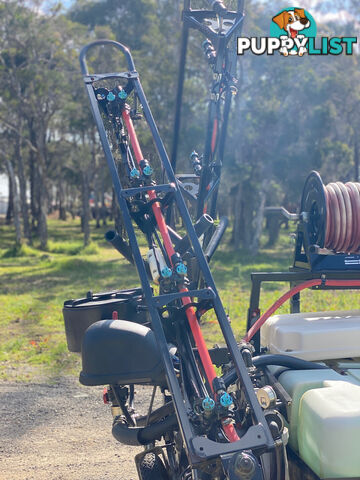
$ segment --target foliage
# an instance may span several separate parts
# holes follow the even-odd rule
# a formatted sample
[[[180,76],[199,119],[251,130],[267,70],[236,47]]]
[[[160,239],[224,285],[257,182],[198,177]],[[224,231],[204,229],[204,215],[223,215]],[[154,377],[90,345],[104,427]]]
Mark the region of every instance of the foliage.
[[[49,236],[54,239],[51,244],[51,251],[45,254],[38,248],[39,244],[22,256],[0,258],[0,379],[27,380],[46,378],[55,379],[60,375],[78,373],[80,367],[78,355],[69,353],[67,349],[61,310],[64,301],[71,298],[81,298],[90,290],[94,292],[139,286],[139,282],[135,268],[127,263],[103,238],[104,229],[95,229],[95,221],[90,222],[96,251],[89,252],[88,247],[73,255],[74,246],[81,246],[81,234],[78,221],[49,220]],[[244,250],[233,253],[229,252],[225,243],[216,254],[212,263],[212,268],[225,307],[231,318],[233,328],[238,339],[244,334],[249,303],[250,275],[251,271],[274,271],[286,269],[290,263],[293,246],[289,239],[289,231],[282,231],[278,246],[272,249],[264,248],[261,255],[250,258]],[[357,308],[357,294],[338,292],[309,292],[303,293],[304,311],[346,309]],[[283,291],[275,284],[265,284],[261,297],[261,307],[263,311],[271,305]],[[212,316],[207,316],[204,321],[204,331],[209,345],[222,341],[219,329]],[[0,235],[4,239],[4,248],[10,248],[13,229],[0,225]],[[288,304],[281,311],[288,312]]]
[[[171,145],[178,55],[181,26],[180,17],[182,2],[165,0],[142,0],[118,2],[111,0],[76,0],[67,13],[57,7],[46,12],[41,2],[0,0],[2,51],[0,57],[1,100],[0,105],[1,143],[0,170],[4,155],[12,161],[20,182],[21,212],[24,234],[30,244],[34,234],[39,233],[43,249],[47,250],[46,214],[54,208],[58,208],[60,218],[65,219],[67,214],[81,214],[85,245],[91,241],[88,226],[91,213],[88,204],[89,195],[94,198],[93,215],[105,222],[105,196],[112,193],[109,178],[103,167],[103,158],[80,77],[77,57],[80,46],[97,38],[114,38],[130,46],[132,51],[161,134],[168,149]],[[360,147],[357,133],[360,125],[360,90],[358,56],[286,58],[279,56],[257,56],[248,54],[239,59],[239,91],[232,114],[220,201],[220,213],[229,215],[235,224],[231,244],[257,253],[265,205],[284,203],[289,209],[296,209],[306,175],[313,169],[319,170],[325,181],[358,179]],[[201,51],[202,35],[191,31],[185,85],[182,128],[180,134],[179,171],[190,171],[188,157],[193,148],[200,152],[205,135],[207,96],[210,73]],[[248,0],[244,36],[267,36],[272,15],[284,5],[280,0],[270,4]],[[340,35],[353,32],[359,9],[353,7],[347,23],[318,24],[319,33],[325,35]],[[95,50],[90,60],[100,70],[122,68],[112,48]],[[337,8],[332,0],[317,2],[317,9],[322,15]],[[151,159],[155,149],[148,135],[141,135],[143,149]],[[30,184],[31,202],[30,216],[28,220],[25,190],[26,181]],[[204,7],[200,1],[193,5]]]

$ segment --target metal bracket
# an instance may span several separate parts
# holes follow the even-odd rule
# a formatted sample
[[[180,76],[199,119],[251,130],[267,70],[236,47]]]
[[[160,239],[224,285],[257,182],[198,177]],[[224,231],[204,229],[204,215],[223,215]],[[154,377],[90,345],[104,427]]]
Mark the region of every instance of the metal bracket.
[[[95,82],[107,79],[114,78],[121,78],[129,80],[131,79],[135,79],[139,77],[138,73],[135,71],[131,72],[122,72],[116,73],[96,74],[88,75],[84,76],[84,82],[87,84],[91,84]]]
[[[139,187],[123,189],[121,193],[123,197],[127,198],[130,197],[134,196],[140,193],[151,191],[160,192],[173,192],[176,190],[176,186],[173,182],[169,184],[164,184],[151,186],[153,185],[151,185],[143,187]]]
[[[185,297],[194,297],[204,299],[214,299],[215,295],[214,291],[210,288],[195,290],[161,295],[154,297],[154,302],[157,307],[160,308],[175,300]]]

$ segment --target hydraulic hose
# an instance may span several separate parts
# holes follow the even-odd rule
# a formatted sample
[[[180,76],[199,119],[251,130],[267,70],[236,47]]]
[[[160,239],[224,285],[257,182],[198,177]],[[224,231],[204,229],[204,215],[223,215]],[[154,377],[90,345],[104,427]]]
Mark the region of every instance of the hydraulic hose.
[[[286,367],[293,370],[300,370],[323,369],[328,369],[328,367],[317,363],[304,360],[298,358],[285,355],[276,354],[276,355],[271,354],[267,355],[258,356],[253,358],[253,363],[255,367],[259,367],[271,365],[282,366]],[[235,382],[237,378],[237,374],[234,368],[228,372],[222,377],[226,386],[227,387]]]
[[[357,288],[360,287],[360,280],[333,280],[313,279],[302,283],[294,287],[287,292],[279,299],[263,314],[260,317],[248,331],[244,337],[242,341],[249,342],[267,320],[283,303],[296,294],[305,289],[321,285],[331,287],[345,287],[349,288],[353,287]]]
[[[205,373],[208,382],[213,390],[213,381],[217,376],[198,321],[195,310],[192,306],[189,306],[192,302],[191,298],[184,296],[181,300],[186,309],[186,316],[188,320],[192,334],[194,338]],[[159,203],[155,201],[152,205],[152,210],[164,244],[165,249],[170,259],[175,255],[175,252],[165,220]],[[144,158],[128,108],[125,108],[122,113],[122,116],[128,132],[132,148],[137,162],[141,169],[141,163]],[[225,423],[225,419],[223,422],[223,429],[230,442],[234,442],[240,439],[232,423]],[[149,187],[148,194],[150,200],[156,200],[156,192]],[[179,292],[187,292],[188,288],[182,287]]]
[[[355,253],[360,250],[360,183],[352,182],[345,183],[340,182],[331,183],[324,187],[324,191],[326,200],[327,213],[326,217],[325,248],[338,252]]]

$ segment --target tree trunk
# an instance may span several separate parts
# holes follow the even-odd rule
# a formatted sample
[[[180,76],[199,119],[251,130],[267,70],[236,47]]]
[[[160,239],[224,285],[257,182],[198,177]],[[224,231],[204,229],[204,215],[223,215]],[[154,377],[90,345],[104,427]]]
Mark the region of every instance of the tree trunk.
[[[89,201],[90,193],[89,176],[87,170],[82,171],[82,228],[84,235],[84,246],[87,246],[90,242],[90,210]]]
[[[37,165],[37,157],[34,151],[31,149],[29,153],[30,175],[30,208],[32,217],[31,224],[31,229],[38,231],[38,223],[40,203],[39,196],[39,192],[40,188],[36,165]],[[34,131],[33,125],[33,121],[29,121],[28,123],[30,139],[32,145],[36,146],[36,135]]]
[[[100,216],[102,221],[102,225],[105,226],[107,225],[107,220],[106,222],[107,216],[107,210],[105,202],[104,180],[104,175],[102,170],[101,177],[101,201]]]
[[[260,191],[258,192],[258,196],[260,201],[259,204],[254,221],[254,232],[252,240],[250,247],[250,251],[252,255],[256,255],[259,251],[261,235],[263,230],[264,213],[266,200],[266,182],[263,180]]]
[[[17,161],[18,169],[18,173],[20,192],[21,211],[23,223],[23,227],[24,235],[27,240],[29,245],[32,245],[32,239],[29,219],[29,215],[27,201],[27,196],[26,181],[24,169],[24,166],[21,149],[21,143],[19,135],[16,140],[16,149],[15,153]]]
[[[63,180],[59,178],[58,187],[59,209],[59,220],[66,221],[67,218],[65,204],[65,194],[63,186]]]
[[[13,211],[14,223],[16,235],[16,246],[20,246],[22,241],[22,237],[20,219],[20,213],[21,209],[20,206],[20,202],[14,170],[12,164],[8,158],[5,159],[8,174],[12,185],[13,199]]]
[[[39,200],[38,223],[38,232],[40,239],[40,248],[46,251],[48,239],[47,219],[48,207],[48,198],[46,190],[46,184],[43,172],[39,164],[37,170],[39,182]]]
[[[95,174],[94,183],[94,211],[96,222],[96,228],[100,228],[100,210],[99,205],[100,201],[99,188],[99,176]]]
[[[13,215],[13,191],[12,182],[10,176],[8,178],[8,203],[6,217],[6,224],[10,226],[11,222]]]
[[[273,247],[276,243],[279,237],[280,230],[281,226],[281,220],[278,213],[274,214],[272,213],[268,213],[267,215],[266,228],[268,232],[269,237],[266,246],[269,247]]]
[[[241,187],[240,183],[237,187],[233,188],[230,193],[230,197],[234,199],[234,203],[229,203],[229,207],[231,211],[229,216],[233,217],[233,228],[231,242],[235,249],[239,248],[240,243],[242,223],[241,220]]]

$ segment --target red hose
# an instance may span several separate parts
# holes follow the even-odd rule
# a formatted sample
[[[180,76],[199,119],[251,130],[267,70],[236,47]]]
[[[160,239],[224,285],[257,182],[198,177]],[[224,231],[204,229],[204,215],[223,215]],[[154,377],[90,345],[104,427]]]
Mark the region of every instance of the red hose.
[[[249,330],[246,334],[243,339],[245,342],[249,342],[253,337],[259,330],[270,316],[286,301],[293,296],[306,288],[310,288],[314,286],[320,285],[324,282],[321,279],[313,279],[300,284],[294,287],[287,292],[281,297],[263,314],[259,318]],[[360,280],[326,280],[324,283],[324,286],[335,287],[360,287]]]
[[[355,253],[359,251],[360,247],[360,183],[350,182],[344,184],[340,182],[331,183],[324,187],[324,191],[326,199],[327,213],[325,239],[325,248],[338,252],[349,253]]]
[[[195,310],[192,306],[186,309],[186,314],[199,354],[202,364],[204,368],[206,377],[210,386],[213,391],[213,381],[216,377],[216,373],[196,316]],[[165,249],[170,260],[175,253],[163,214],[159,203],[154,201],[152,208],[160,233],[162,237]],[[140,169],[140,163],[144,158],[137,137],[131,117],[128,110],[124,109],[122,114],[130,139],[136,160]],[[222,426],[229,440],[232,442],[240,440],[233,425],[231,424]],[[149,187],[148,195],[151,201],[156,198],[156,192]],[[192,302],[190,297],[183,297],[182,300],[183,305],[187,305]],[[184,292],[189,291],[185,287],[179,291]]]

